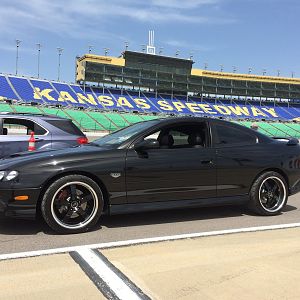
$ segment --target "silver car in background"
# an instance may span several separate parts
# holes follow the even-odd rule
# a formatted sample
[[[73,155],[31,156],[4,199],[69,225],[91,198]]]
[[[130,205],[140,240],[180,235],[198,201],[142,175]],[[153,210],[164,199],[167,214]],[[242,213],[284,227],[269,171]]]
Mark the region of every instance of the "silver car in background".
[[[63,118],[53,115],[52,115],[17,113],[0,113],[0,158],[6,157],[16,153],[23,152],[28,150],[29,139],[32,131],[34,132],[35,140],[35,146],[37,150],[59,149],[87,143],[88,141],[83,132],[69,119]]]

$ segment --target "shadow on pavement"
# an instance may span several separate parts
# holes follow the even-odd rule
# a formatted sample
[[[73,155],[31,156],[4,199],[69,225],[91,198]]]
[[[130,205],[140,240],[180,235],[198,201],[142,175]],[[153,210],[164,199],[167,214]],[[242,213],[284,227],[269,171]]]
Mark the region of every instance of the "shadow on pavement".
[[[44,220],[25,220],[9,218],[1,218],[0,221],[0,234],[15,235],[34,235],[39,233],[40,232],[45,232],[48,230],[47,225],[42,221]]]
[[[35,235],[41,233],[51,235],[61,235],[52,230],[43,220],[42,218],[38,218],[37,220],[27,220],[8,218],[1,218],[0,221],[0,234],[7,235]],[[99,223],[90,231],[92,232],[101,229],[101,222]]]
[[[283,213],[286,212],[297,210],[297,207],[290,205],[286,205],[283,210]]]
[[[100,222],[103,226],[110,228],[117,227],[124,227],[146,225],[150,225],[168,223],[172,223],[185,222],[199,220],[209,220],[225,218],[232,218],[241,217],[244,215],[248,216],[263,217],[251,212],[242,206],[226,206],[224,207],[196,208],[167,210],[143,213],[129,214],[123,215],[103,216]],[[298,209],[292,206],[287,206],[284,211],[286,212],[288,211]]]
[[[147,225],[152,225],[168,223],[175,223],[202,220],[209,220],[225,218],[235,218],[244,216],[249,216],[267,218],[248,211],[245,207],[239,206],[225,206],[223,207],[197,208],[164,210],[152,212],[107,216],[102,216],[96,226],[91,230],[92,232],[100,230],[102,226],[110,228],[125,227]],[[47,224],[40,218],[34,221],[14,219],[10,218],[0,218],[0,234],[9,235],[35,235],[39,233],[50,235],[59,235],[46,225]],[[295,206],[288,205],[284,208],[283,213],[284,213],[298,209]]]

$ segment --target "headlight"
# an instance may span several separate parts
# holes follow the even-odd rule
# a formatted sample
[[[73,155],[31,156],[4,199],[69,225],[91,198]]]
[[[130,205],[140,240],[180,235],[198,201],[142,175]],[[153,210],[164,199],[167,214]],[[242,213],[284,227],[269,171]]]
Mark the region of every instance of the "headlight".
[[[6,172],[4,171],[0,171],[0,182],[2,180],[5,175]]]
[[[16,171],[0,171],[0,181],[10,181],[14,179],[18,176],[18,172]]]
[[[9,172],[8,172],[4,179],[4,180],[9,181],[14,179],[18,176],[18,172],[16,171],[11,171]]]

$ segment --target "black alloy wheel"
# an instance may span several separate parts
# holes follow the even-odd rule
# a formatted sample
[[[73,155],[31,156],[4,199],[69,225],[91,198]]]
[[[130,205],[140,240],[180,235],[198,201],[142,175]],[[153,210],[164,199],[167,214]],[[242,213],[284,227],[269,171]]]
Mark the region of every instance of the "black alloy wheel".
[[[280,178],[273,176],[271,177],[267,177],[261,184],[259,191],[259,199],[261,204],[264,209],[270,212],[272,212],[276,211],[281,208],[284,202],[285,202],[286,194],[286,190],[283,182]]]
[[[98,220],[101,214],[103,207],[103,195],[98,185],[88,177],[80,175],[70,175],[61,178],[54,182],[47,190],[43,198],[41,206],[42,213],[45,220],[51,228],[60,233],[75,233],[88,231]]]
[[[254,182],[251,188],[250,193],[250,200],[248,205],[250,209],[261,215],[274,215],[279,214],[287,203],[288,195],[288,189],[287,184],[283,176],[276,172],[272,171],[268,171],[260,175]]]

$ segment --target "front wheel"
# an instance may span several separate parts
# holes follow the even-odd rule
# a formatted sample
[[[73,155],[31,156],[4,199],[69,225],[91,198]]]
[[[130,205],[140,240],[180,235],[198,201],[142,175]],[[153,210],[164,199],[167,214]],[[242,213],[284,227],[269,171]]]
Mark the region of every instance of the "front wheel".
[[[250,195],[249,208],[255,212],[261,215],[275,215],[280,213],[287,202],[288,196],[288,190],[286,182],[284,178],[278,173],[273,171],[269,171],[264,173],[257,178],[253,184],[250,191]]]
[[[50,185],[44,195],[41,204],[41,211],[44,219],[49,226],[58,233],[76,233],[85,232],[91,229],[97,222],[102,212],[104,200],[101,190],[97,184],[91,178],[81,175],[69,175],[60,178]]]

